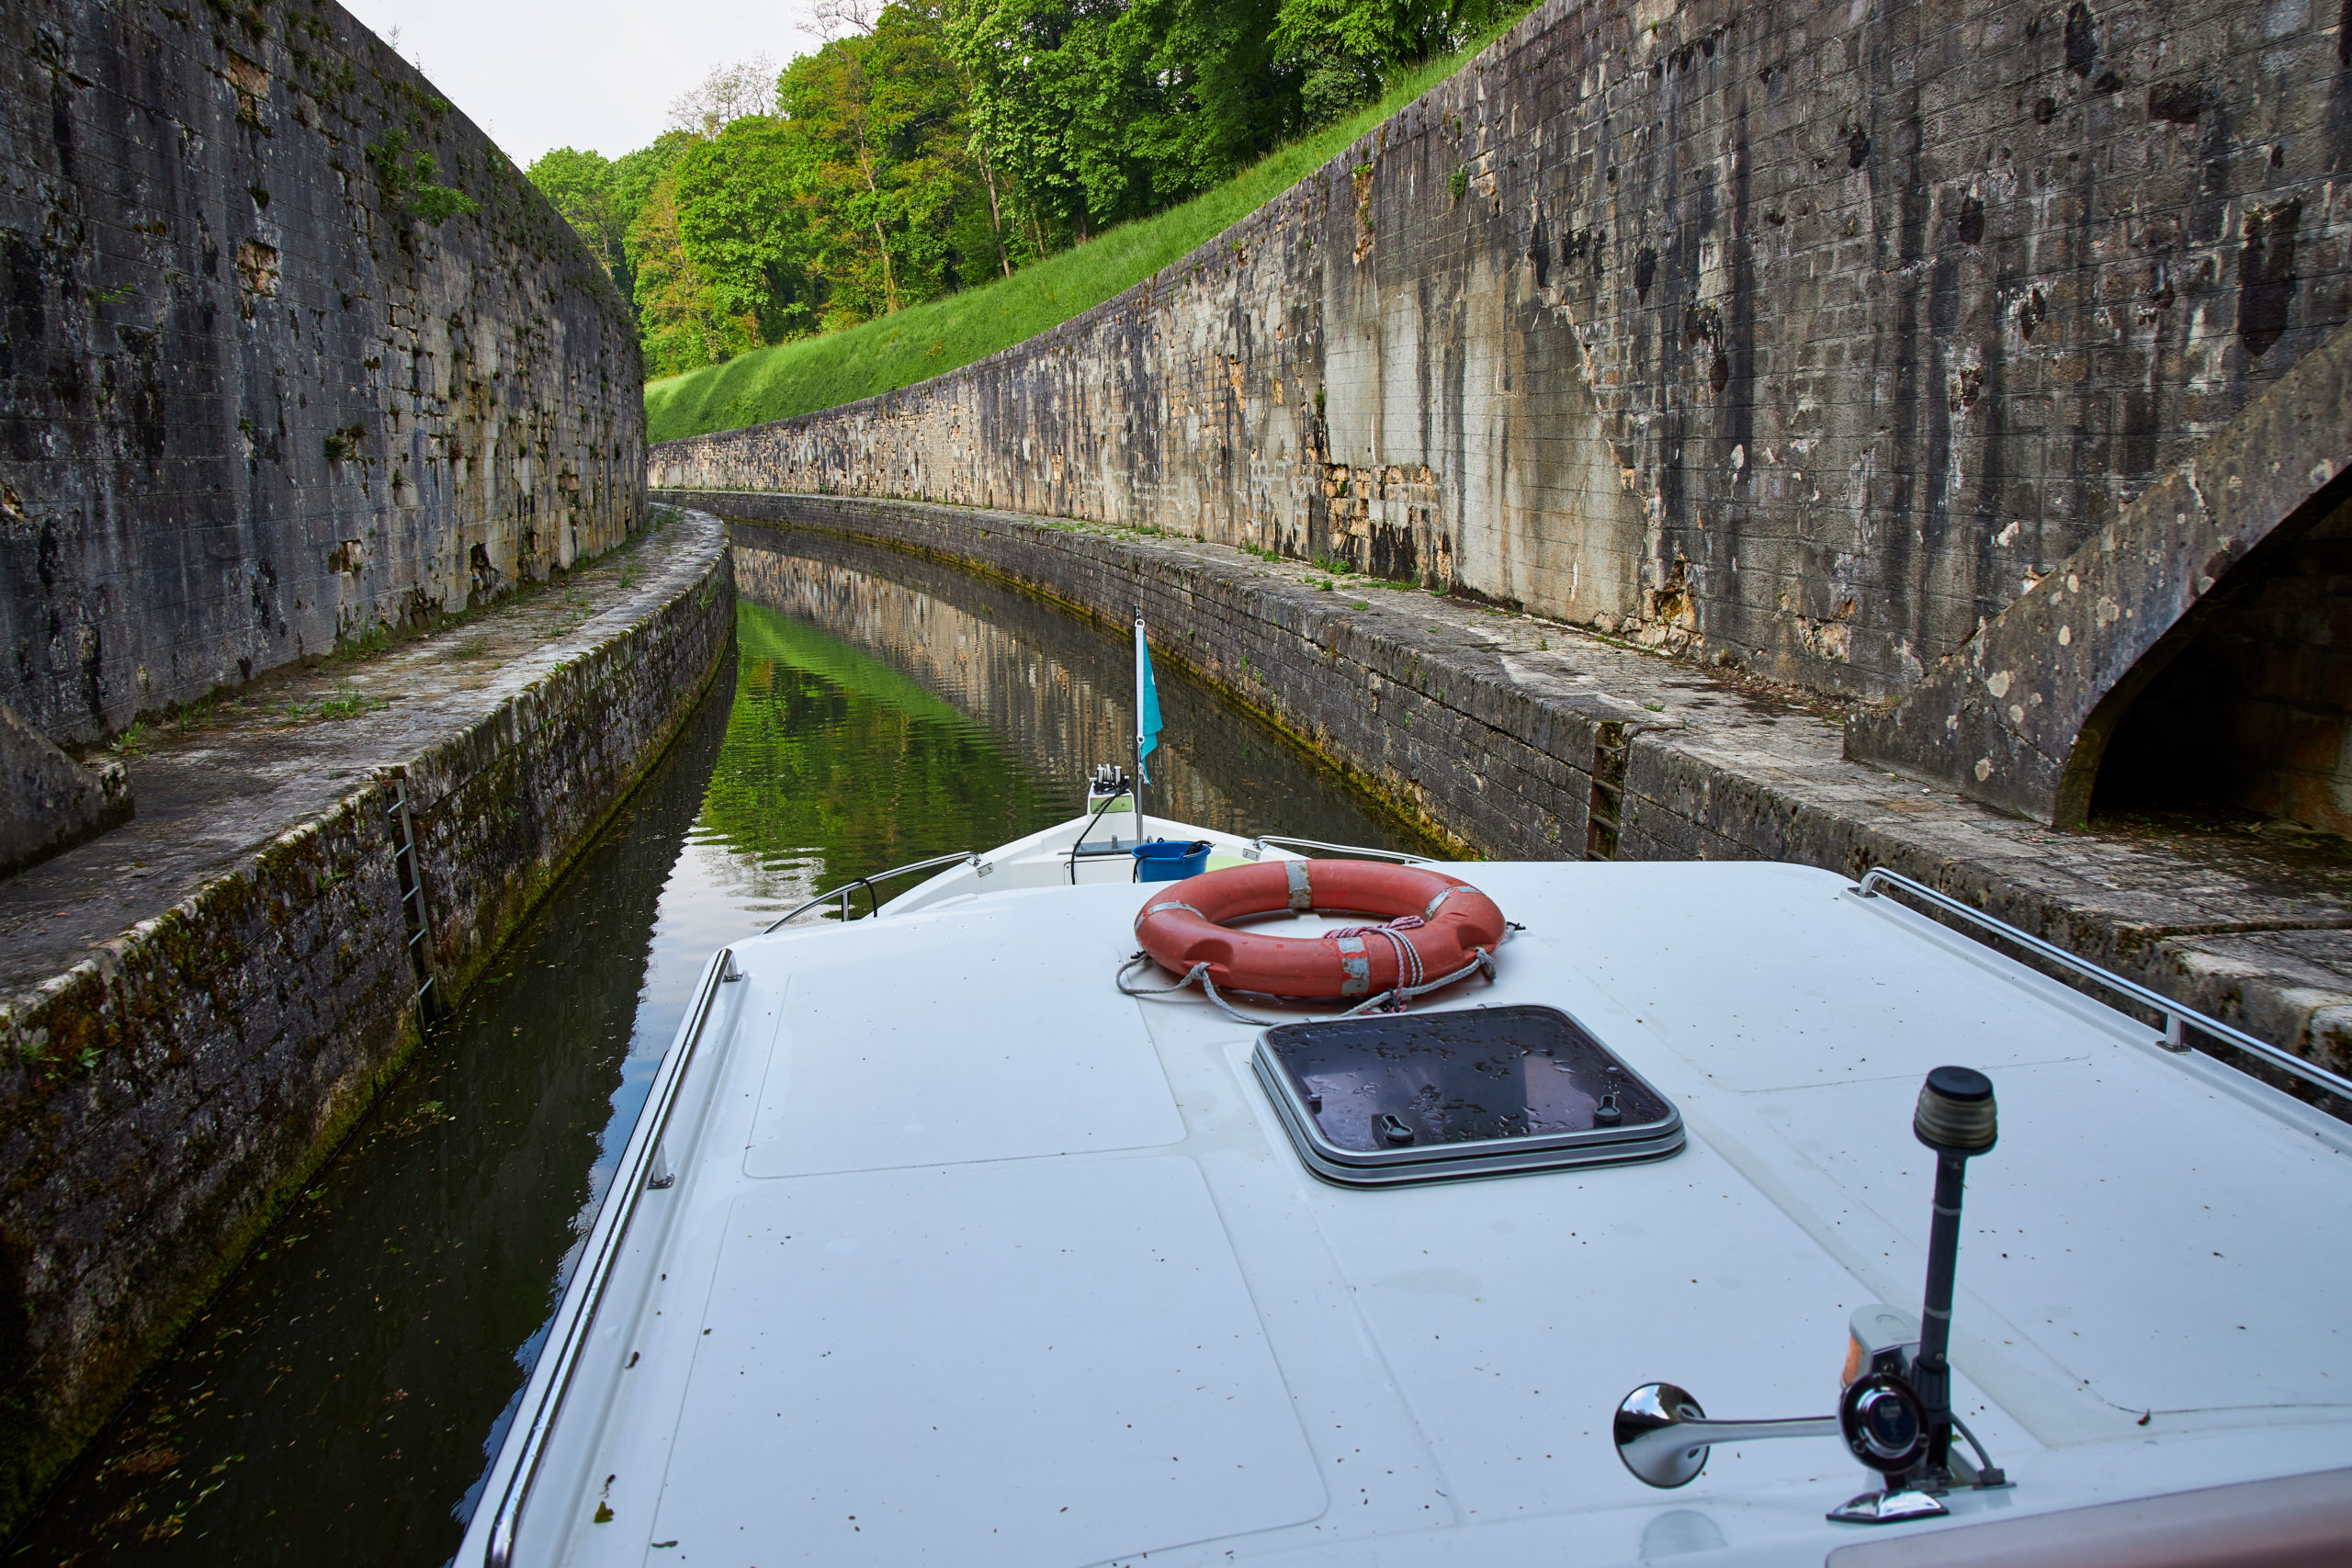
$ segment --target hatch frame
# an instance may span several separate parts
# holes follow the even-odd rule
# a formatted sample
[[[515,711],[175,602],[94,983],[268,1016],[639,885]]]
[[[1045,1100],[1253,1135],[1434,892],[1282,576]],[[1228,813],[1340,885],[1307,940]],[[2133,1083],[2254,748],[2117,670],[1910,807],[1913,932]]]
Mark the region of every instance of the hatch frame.
[[[1356,1188],[1397,1186],[1651,1161],[1670,1157],[1686,1145],[1687,1135],[1678,1106],[1577,1017],[1555,1006],[1531,1003],[1310,1021],[1275,1025],[1261,1032],[1251,1052],[1252,1071],[1277,1111],[1293,1147],[1309,1171],[1335,1185]],[[1386,1021],[1425,1023],[1450,1017],[1479,1016],[1532,1015],[1555,1023],[1603,1055],[1622,1078],[1665,1106],[1665,1117],[1628,1125],[1425,1144],[1369,1150],[1344,1147],[1325,1135],[1306,1085],[1282,1055],[1282,1036],[1295,1040],[1303,1032],[1354,1031]]]

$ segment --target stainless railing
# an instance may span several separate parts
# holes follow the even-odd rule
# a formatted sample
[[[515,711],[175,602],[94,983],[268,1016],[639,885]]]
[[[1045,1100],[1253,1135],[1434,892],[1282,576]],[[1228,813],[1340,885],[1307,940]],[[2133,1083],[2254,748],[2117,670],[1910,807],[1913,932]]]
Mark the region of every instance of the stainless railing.
[[[1249,858],[1255,859],[1269,844],[1289,849],[1322,851],[1348,857],[1397,862],[1401,863],[1428,863],[1432,857],[1403,852],[1330,843],[1306,839],[1262,833],[1252,840]]]
[[[869,915],[878,914],[878,897],[874,885],[921,871],[933,870],[960,862],[978,867],[981,858],[972,852],[958,852],[878,872],[868,877],[861,877],[815,896],[764,928],[766,931],[774,931],[806,911],[839,899],[842,921],[852,919],[852,894],[862,886],[869,896]]]
[[[1869,872],[1856,887],[1860,897],[1872,898],[1882,887],[1900,892],[1940,912],[1992,932],[2035,957],[2095,982],[2157,1013],[2163,1019],[2163,1045],[2171,1051],[2184,1053],[2191,1048],[2186,1031],[2191,1027],[2352,1103],[2352,1080],[2345,1077],[2086,960],[1917,881],[1879,867]]]
[[[605,1204],[601,1207],[583,1258],[586,1272],[564,1297],[564,1316],[550,1337],[551,1373],[524,1430],[523,1447],[491,1525],[484,1560],[486,1568],[510,1568],[522,1515],[545,1452],[548,1436],[576,1371],[594,1319],[639,1201],[649,1186],[647,1175],[662,1140],[684,1076],[707,1023],[720,983],[742,979],[724,948],[711,960],[678,1043],[662,1063]]]

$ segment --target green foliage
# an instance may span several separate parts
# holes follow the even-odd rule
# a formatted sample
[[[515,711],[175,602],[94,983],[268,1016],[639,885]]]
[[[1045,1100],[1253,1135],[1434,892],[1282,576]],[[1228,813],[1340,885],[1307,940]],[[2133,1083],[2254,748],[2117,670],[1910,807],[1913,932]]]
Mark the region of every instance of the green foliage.
[[[278,717],[296,722],[316,719],[340,720],[356,717],[389,707],[389,700],[369,694],[355,686],[341,685],[329,694],[305,701],[300,697],[289,697],[276,709]]]
[[[594,152],[563,147],[547,152],[526,171],[527,176],[596,254],[617,287],[633,300],[638,300],[637,246],[631,237],[659,183],[698,138],[685,131],[664,132],[654,143],[610,162]]]
[[[1188,203],[1099,234],[1092,241],[1020,267],[1011,276],[827,335],[758,349],[722,364],[698,359],[703,368],[654,380],[646,389],[649,439],[665,440],[805,413],[897,389],[952,370],[1024,340],[1102,302],[1183,257],[1308,175],[1453,70],[1459,59],[1436,61],[1400,75],[1387,93],[1350,117],[1285,146]]]
[[[853,324],[997,274],[1005,256],[969,144],[964,85],[945,51],[941,16],[928,6],[900,3],[885,9],[871,34],[845,37],[790,63],[777,82],[777,108],[807,151],[803,197],[818,269],[825,279],[827,324]]]
[[[1521,0],[893,0],[868,21],[847,4],[827,15],[851,30],[786,66],[776,79],[773,113],[757,112],[757,62],[721,71],[674,111],[681,128],[619,161],[560,148],[534,164],[530,175],[629,291],[639,312],[652,434],[663,438],[831,406],[939,375],[1069,318],[1183,255],[1318,165],[1451,69],[1444,51],[1468,46]]]
[[[974,148],[1004,175],[1035,249],[1043,251],[1208,190],[1302,128],[1296,72],[1273,60],[1270,41],[1276,0],[1133,0],[1123,6],[1087,0],[956,0],[947,29],[948,48],[969,78]]]
[[[657,377],[724,362],[745,350],[861,321],[1011,271],[1017,258],[983,161],[971,149],[964,80],[945,52],[937,0],[899,0],[881,12],[871,29],[835,39],[788,66],[774,83],[774,113],[742,113],[746,66],[714,73],[729,86],[728,113],[680,113],[694,124],[611,164],[562,149],[534,164],[532,177],[592,243],[617,229],[622,260],[613,272],[635,300],[649,373]]]
[[[739,323],[752,344],[775,341],[814,325],[808,215],[797,198],[808,182],[815,159],[805,137],[780,118],[754,116],[734,119],[715,137],[692,142],[681,151],[658,197],[673,204],[679,259],[698,283],[707,309],[717,317]]]
[[[379,192],[386,210],[403,220],[438,227],[453,216],[478,214],[480,205],[457,188],[435,183],[438,177],[435,156],[428,151],[411,151],[407,131],[396,129],[366,148],[366,158],[376,172]]]
[[[628,292],[632,285],[626,250],[627,226],[613,190],[616,165],[597,152],[564,147],[550,150],[529,166],[526,175],[598,258],[616,283]]]
[[[1287,58],[1315,61],[1319,67],[1344,74],[1369,72],[1383,75],[1459,50],[1510,10],[1495,0],[1283,0],[1272,42]]]

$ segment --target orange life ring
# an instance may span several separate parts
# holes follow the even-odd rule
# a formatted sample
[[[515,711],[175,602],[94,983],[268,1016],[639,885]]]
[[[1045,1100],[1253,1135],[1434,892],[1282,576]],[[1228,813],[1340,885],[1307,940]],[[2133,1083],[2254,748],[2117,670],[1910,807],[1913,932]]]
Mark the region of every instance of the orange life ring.
[[[1209,872],[1157,890],[1138,912],[1134,930],[1144,951],[1172,975],[1188,976],[1203,963],[1216,987],[1293,999],[1323,1000],[1365,997],[1447,976],[1491,956],[1508,927],[1499,908],[1476,887],[1450,875],[1419,867],[1348,860],[1267,861]],[[1295,937],[1226,929],[1227,921],[1284,911],[1364,912],[1395,923]]]

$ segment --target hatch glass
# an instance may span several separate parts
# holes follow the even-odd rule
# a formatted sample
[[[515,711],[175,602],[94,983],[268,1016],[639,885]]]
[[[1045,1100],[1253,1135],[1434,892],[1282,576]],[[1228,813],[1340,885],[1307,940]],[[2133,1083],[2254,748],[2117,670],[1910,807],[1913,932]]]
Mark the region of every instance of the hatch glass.
[[[1253,1064],[1304,1162],[1326,1179],[1349,1185],[1385,1185],[1664,1157],[1681,1148],[1685,1138],[1677,1109],[1571,1016],[1553,1007],[1522,1005],[1304,1022],[1272,1027],[1261,1036]]]

